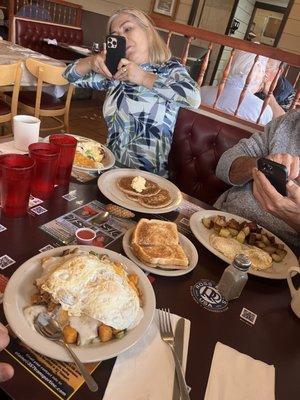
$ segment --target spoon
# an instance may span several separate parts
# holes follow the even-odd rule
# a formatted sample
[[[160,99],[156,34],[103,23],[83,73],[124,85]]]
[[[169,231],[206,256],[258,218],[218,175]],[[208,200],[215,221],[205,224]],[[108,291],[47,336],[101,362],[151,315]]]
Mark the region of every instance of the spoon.
[[[98,223],[96,224],[100,224],[108,220],[108,219],[110,215],[111,214],[107,211],[103,211],[99,213],[95,219],[95,221]]]
[[[58,322],[49,315],[45,313],[39,313],[34,321],[34,325],[36,329],[40,334],[48,339],[58,343],[62,345],[68,352],[74,361],[76,365],[83,377],[89,389],[94,392],[98,390],[98,386],[97,384],[84,365],[78,358],[67,343],[64,341],[63,336],[62,330]]]

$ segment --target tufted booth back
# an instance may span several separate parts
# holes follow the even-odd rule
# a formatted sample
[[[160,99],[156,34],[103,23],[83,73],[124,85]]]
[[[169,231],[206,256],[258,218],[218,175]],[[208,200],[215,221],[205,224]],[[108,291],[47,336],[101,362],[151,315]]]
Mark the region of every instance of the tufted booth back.
[[[169,171],[170,179],[178,186],[180,190],[207,203],[212,205],[221,193],[228,189],[228,186],[217,178],[215,174],[215,170],[219,159],[223,152],[233,146],[242,138],[251,136],[251,132],[242,129],[187,109],[181,108],[179,111],[175,127],[171,149],[169,156]]]
[[[83,33],[81,28],[74,27],[50,23],[43,21],[32,20],[24,18],[15,18],[14,23],[14,27],[15,43],[46,55],[53,58],[63,60],[69,60],[79,58],[75,54],[56,46],[50,45],[43,41],[44,38],[56,39],[57,41],[74,45],[81,45],[83,40]]]

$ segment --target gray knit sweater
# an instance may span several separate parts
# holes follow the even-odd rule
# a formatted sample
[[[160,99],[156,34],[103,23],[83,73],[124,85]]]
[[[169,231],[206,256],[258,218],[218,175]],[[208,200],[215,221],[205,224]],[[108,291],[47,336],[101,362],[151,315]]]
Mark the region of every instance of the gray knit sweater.
[[[241,156],[258,157],[264,157],[270,154],[283,153],[288,153],[292,155],[300,155],[300,108],[270,122],[265,128],[264,133],[255,133],[248,139],[243,139],[236,145],[230,149],[224,152],[217,165],[216,174],[221,180],[234,186],[221,195],[215,203],[215,207],[224,211],[238,215],[256,221],[263,226],[286,241],[295,245],[300,246],[300,238],[298,233],[281,220],[275,217],[262,209],[255,199],[252,193],[252,180],[243,185],[233,185],[229,178],[229,170],[234,160]]]

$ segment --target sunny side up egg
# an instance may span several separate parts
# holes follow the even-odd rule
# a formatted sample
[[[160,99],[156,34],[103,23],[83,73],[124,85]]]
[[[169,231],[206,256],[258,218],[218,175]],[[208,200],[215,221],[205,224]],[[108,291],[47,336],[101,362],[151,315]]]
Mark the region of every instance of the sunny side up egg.
[[[116,268],[114,263],[108,259],[100,260],[97,256],[87,253],[83,254],[76,254],[65,257],[61,257],[51,263],[51,272],[44,281],[41,286],[42,290],[50,293],[55,301],[61,304],[63,310],[67,311],[69,315],[74,317],[87,316],[119,330],[127,329],[133,327],[140,318],[142,312],[138,295],[132,288],[128,282],[126,272]]]

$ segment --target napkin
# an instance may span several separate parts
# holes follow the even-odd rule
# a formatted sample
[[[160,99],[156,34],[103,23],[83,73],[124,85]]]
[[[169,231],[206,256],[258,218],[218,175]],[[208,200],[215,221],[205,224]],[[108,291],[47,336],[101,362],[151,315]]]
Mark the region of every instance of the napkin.
[[[241,353],[217,341],[214,353],[204,400],[258,400],[275,400],[275,369],[273,365],[269,365],[261,361],[254,359],[247,355]]]
[[[57,45],[58,44],[56,39],[44,38],[43,41],[47,42],[47,44]]]
[[[84,54],[88,54],[92,52],[87,48],[82,47],[73,45],[70,45],[68,46],[69,48],[82,53]]]
[[[156,313],[153,321],[148,330],[139,341],[127,351],[119,355],[114,366],[103,400],[168,400],[172,400],[175,367],[171,351],[169,347],[160,337],[158,321],[158,314]],[[183,361],[184,371],[186,366],[190,328],[190,321],[185,319],[185,327],[183,349]],[[180,317],[171,313],[171,320],[174,332],[176,324]]]

